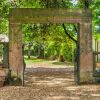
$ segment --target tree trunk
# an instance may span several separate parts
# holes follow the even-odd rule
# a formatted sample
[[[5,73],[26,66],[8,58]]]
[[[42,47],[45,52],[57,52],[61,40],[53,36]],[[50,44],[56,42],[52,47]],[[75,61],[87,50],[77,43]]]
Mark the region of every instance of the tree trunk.
[[[31,47],[32,46],[28,45],[28,59],[30,59],[31,53],[31,49],[30,51]]]
[[[50,60],[55,60],[55,56],[53,55],[51,55],[50,58]]]
[[[59,63],[60,62],[64,62],[64,60],[63,55],[60,54],[58,58]]]

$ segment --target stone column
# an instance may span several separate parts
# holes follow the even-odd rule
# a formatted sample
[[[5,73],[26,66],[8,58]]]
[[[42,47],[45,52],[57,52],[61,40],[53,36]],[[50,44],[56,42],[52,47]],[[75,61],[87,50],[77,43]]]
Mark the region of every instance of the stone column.
[[[13,78],[13,83],[15,80],[15,84],[18,83],[18,85],[21,81],[22,71],[23,67],[23,63],[22,50],[22,35],[21,28],[21,24],[15,23],[17,24],[13,23],[10,23],[9,26],[9,65],[11,72],[11,78]]]
[[[80,71],[80,83],[91,83],[93,80],[93,59],[92,44],[92,27],[91,22],[86,23],[84,22],[85,23],[80,23],[80,32],[79,39],[80,43],[79,41],[80,51],[80,57],[79,55],[80,59],[79,63]]]

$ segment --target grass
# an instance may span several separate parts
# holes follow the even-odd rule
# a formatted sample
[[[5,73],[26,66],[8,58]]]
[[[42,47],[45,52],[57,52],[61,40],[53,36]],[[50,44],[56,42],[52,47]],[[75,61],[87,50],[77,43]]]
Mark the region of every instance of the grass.
[[[51,64],[58,65],[68,65],[72,66],[75,65],[71,62],[56,62],[58,61],[54,62]]]
[[[31,56],[31,58],[29,60],[27,56],[24,56],[25,63],[28,64],[32,64],[36,62],[41,62],[52,63],[54,65],[61,65],[74,66],[72,62],[64,61],[66,62],[58,62],[57,60],[55,61],[49,62],[50,60],[45,59],[41,59]]]
[[[25,56],[24,59],[26,64],[33,64],[35,62],[41,62],[48,61],[45,59],[41,59],[33,57],[32,56],[29,60],[27,56]]]

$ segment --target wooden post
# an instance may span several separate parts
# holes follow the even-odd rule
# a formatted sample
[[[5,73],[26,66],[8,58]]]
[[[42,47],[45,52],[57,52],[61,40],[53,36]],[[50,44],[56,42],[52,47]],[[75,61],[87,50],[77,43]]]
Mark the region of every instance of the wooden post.
[[[13,83],[15,80],[15,84],[17,84],[18,83],[19,84],[22,80],[21,79],[22,75],[21,77],[22,74],[23,64],[22,49],[22,35],[21,28],[21,24],[15,23],[17,24],[13,23],[10,23],[9,26],[9,65],[11,72],[11,76],[13,79]]]

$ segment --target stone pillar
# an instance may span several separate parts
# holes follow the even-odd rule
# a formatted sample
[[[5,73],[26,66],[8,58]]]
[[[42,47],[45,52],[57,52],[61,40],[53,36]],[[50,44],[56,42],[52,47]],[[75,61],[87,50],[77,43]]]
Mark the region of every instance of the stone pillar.
[[[21,81],[22,74],[23,64],[22,49],[22,35],[21,28],[21,24],[15,23],[17,24],[13,23],[10,23],[9,26],[9,65],[11,72],[11,77],[14,83],[14,80],[16,85],[18,82],[18,85]]]
[[[91,83],[93,80],[93,59],[92,44],[92,27],[91,22],[86,23],[84,22],[85,23],[80,23],[80,31],[79,40],[80,54],[79,58],[80,58],[79,64],[80,72],[80,83]]]

